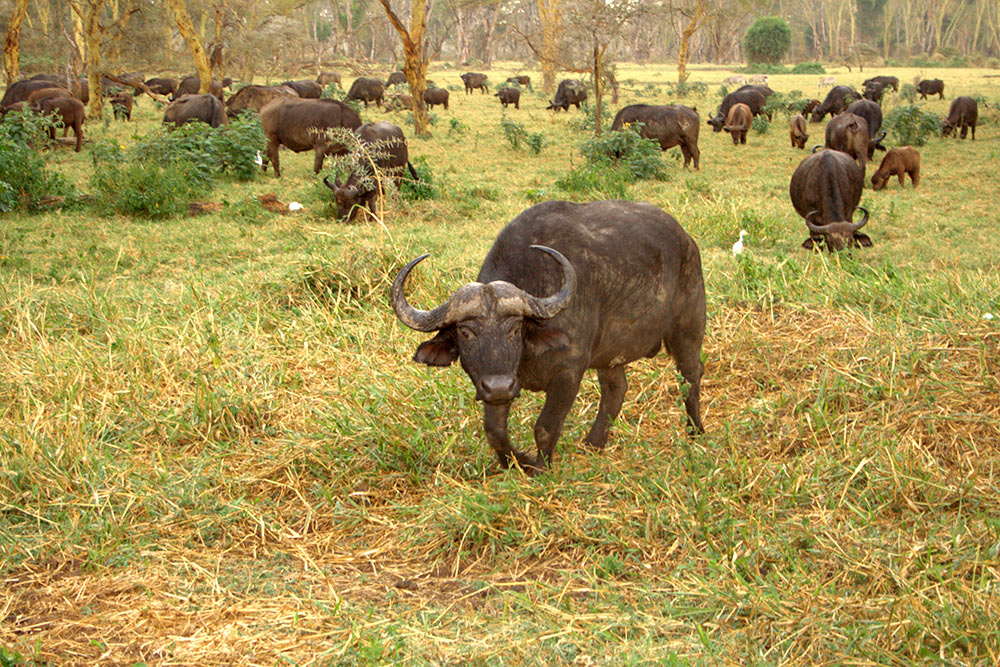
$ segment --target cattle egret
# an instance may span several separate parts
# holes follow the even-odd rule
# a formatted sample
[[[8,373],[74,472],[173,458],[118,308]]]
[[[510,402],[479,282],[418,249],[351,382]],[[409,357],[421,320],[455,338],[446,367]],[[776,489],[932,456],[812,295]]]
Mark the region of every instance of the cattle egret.
[[[255,161],[258,166],[262,166],[263,164],[262,156],[260,151],[256,151]]]
[[[741,230],[740,233],[739,240],[735,242],[732,248],[732,251],[735,257],[742,254],[744,250],[744,246],[743,239],[747,234],[746,230]]]
[[[303,206],[300,202],[293,201],[288,204],[289,211],[297,211],[303,209]]]
[[[983,319],[988,320],[993,320],[995,316],[991,313],[986,313],[983,315]]]

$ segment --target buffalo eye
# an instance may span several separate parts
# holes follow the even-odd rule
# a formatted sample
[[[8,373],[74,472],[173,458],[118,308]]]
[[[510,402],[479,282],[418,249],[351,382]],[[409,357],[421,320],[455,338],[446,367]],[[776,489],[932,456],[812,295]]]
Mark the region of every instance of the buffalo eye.
[[[463,340],[470,341],[475,340],[476,336],[476,333],[471,327],[463,325],[459,325],[457,328],[459,334]]]

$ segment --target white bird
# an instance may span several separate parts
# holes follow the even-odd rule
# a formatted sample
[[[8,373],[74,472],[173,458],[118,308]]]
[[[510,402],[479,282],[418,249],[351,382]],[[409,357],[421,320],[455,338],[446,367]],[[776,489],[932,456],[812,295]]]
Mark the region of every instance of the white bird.
[[[293,201],[288,204],[289,211],[295,211],[302,210],[303,206],[300,202]]]
[[[263,164],[262,156],[260,151],[256,151],[255,161],[258,166],[262,166]]]
[[[732,251],[735,257],[742,254],[744,250],[744,246],[743,239],[747,234],[746,230],[741,230],[740,233],[739,239],[732,247]]]
[[[988,312],[983,315],[983,319],[988,320],[993,320],[995,316],[991,313],[989,313]]]

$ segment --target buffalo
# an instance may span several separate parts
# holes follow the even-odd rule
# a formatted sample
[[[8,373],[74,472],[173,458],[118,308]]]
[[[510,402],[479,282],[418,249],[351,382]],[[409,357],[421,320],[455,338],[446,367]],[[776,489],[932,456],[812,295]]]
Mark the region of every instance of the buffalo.
[[[801,112],[804,118],[808,118],[813,110],[820,105],[820,101],[816,99],[809,99],[804,106]]]
[[[848,106],[846,111],[865,119],[867,127],[869,142],[867,155],[869,160],[873,157],[875,149],[885,151],[886,149],[881,142],[886,137],[886,132],[882,131],[880,132],[883,120],[883,114],[880,106],[871,100],[863,99],[854,102]]]
[[[520,86],[531,87],[531,77],[526,75],[518,75],[507,78],[507,82],[511,83],[515,83]]]
[[[918,186],[920,178],[920,157],[919,152],[908,146],[888,150],[878,169],[872,176],[873,189],[877,191],[883,189],[894,175],[898,177],[900,187],[904,186],[904,175],[909,174],[913,188]]]
[[[176,94],[180,83],[177,78],[165,77],[149,78],[145,83],[146,87],[153,93],[165,96],[172,96]],[[137,95],[141,92],[137,89],[135,93]]]
[[[185,95],[195,95],[199,94],[200,88],[200,78],[196,76],[190,76],[183,79],[179,84],[176,91],[170,99],[173,101]],[[217,98],[221,101],[223,100],[223,84],[213,78],[210,83],[209,93]]]
[[[322,87],[315,81],[308,79],[307,80],[291,81],[286,81],[280,84],[295,91],[300,98],[311,99],[317,99],[321,97],[322,91]]]
[[[425,312],[408,304],[403,291],[408,274],[427,254],[413,260],[398,273],[391,289],[391,302],[398,319],[417,331],[438,333],[418,347],[413,360],[432,366],[447,366],[457,360],[473,382],[477,399],[484,403],[484,431],[503,468],[514,462],[531,475],[550,467],[562,428],[587,368],[596,368],[601,391],[597,416],[584,442],[597,450],[606,446],[610,427],[620,410],[627,386],[625,365],[642,357],[653,357],[662,347],[671,354],[688,387],[684,400],[690,430],[703,432],[700,411],[700,389],[704,367],[700,357],[706,321],[706,302],[700,255],[697,245],[671,216],[649,203],[622,201],[573,202],[547,201],[523,211],[500,232],[482,264],[476,282],[467,283],[436,308]],[[512,443],[508,431],[508,414],[521,389],[546,392],[545,403],[533,429],[538,455],[525,454]]]
[[[381,80],[376,78],[372,78],[360,77],[354,81],[346,97],[347,100],[363,101],[366,109],[371,101],[377,106],[381,106],[384,98],[384,86]]]
[[[862,99],[862,95],[855,90],[847,86],[838,85],[831,89],[822,103],[814,109],[810,120],[815,123],[822,121],[826,114],[836,115],[844,111],[851,102],[858,99]]]
[[[870,82],[864,85],[862,94],[865,99],[880,104],[887,84],[876,82]]]
[[[698,147],[699,125],[699,117],[696,111],[688,107],[680,105],[668,105],[664,106],[637,104],[623,107],[615,117],[611,127],[613,131],[618,130],[628,124],[641,124],[640,136],[657,142],[663,151],[675,146],[680,146],[686,168],[693,159],[694,169],[700,169],[700,152]]]
[[[36,91],[55,87],[52,81],[46,80],[23,80],[12,83],[7,89],[3,97],[0,101],[0,106],[4,107],[9,106],[17,102],[27,101],[31,93]]]
[[[352,217],[357,207],[364,207],[373,212],[386,183],[395,182],[397,187],[402,178],[404,167],[408,167],[414,179],[419,178],[408,160],[408,149],[405,136],[399,126],[384,122],[366,123],[356,130],[362,154],[346,181],[342,184],[337,178],[332,185],[327,175],[323,182],[333,191],[341,216]]]
[[[425,103],[430,110],[436,105],[443,105],[444,109],[448,110],[449,92],[447,89],[435,87],[431,87],[424,90],[423,97]]]
[[[880,75],[875,77],[869,78],[862,82],[862,87],[866,87],[872,84],[876,84],[880,85],[884,88],[887,87],[891,87],[894,91],[898,91],[899,81],[897,77]]]
[[[868,127],[865,119],[850,112],[845,112],[834,117],[827,126],[825,135],[826,147],[846,154],[857,160],[863,170],[865,169],[869,158],[869,149],[870,143]]]
[[[59,97],[74,97],[73,92],[61,87],[49,87],[31,91],[25,101],[29,102],[29,105],[46,98]]]
[[[587,100],[587,91],[585,85],[579,80],[565,79],[560,82],[556,92],[555,98],[546,109],[551,110],[563,110],[568,111],[570,105],[575,105],[579,110],[581,107],[581,103]]]
[[[753,119],[753,115],[750,109],[746,104],[738,103],[731,107],[726,119],[726,124],[723,129],[731,135],[734,145],[746,144],[746,136],[750,128]]]
[[[978,118],[978,104],[972,97],[961,96],[954,99],[950,106],[948,117],[942,121],[942,136],[948,137],[956,128],[960,128],[961,139],[965,139],[968,131],[971,127],[971,138],[975,141],[975,131]]]
[[[828,251],[841,250],[849,246],[871,246],[872,242],[868,235],[857,231],[868,222],[868,211],[858,206],[863,188],[865,172],[849,155],[835,150],[824,150],[807,156],[799,165],[791,177],[789,192],[794,209],[803,218],[811,234],[801,245],[809,250],[824,242]],[[864,214],[863,219],[856,223],[852,222],[854,211],[858,207]]]
[[[390,74],[387,79],[385,86],[387,87],[395,85],[407,85],[408,81],[406,76],[404,72],[400,71],[395,71]]]
[[[42,99],[30,105],[30,110],[43,115],[52,115],[62,122],[64,130],[63,136],[67,136],[69,128],[73,128],[76,141],[75,152],[80,152],[83,140],[82,126],[85,120],[84,104],[75,97],[51,97]],[[55,128],[53,124],[49,128],[50,139],[55,140]]]
[[[708,120],[707,124],[711,125],[714,132],[721,132],[726,124],[726,120],[732,107],[737,104],[745,104],[754,116],[766,113],[764,109],[767,96],[760,86],[744,86],[744,87],[726,95],[716,115]]]
[[[177,126],[190,122],[197,121],[203,122],[214,128],[228,123],[228,121],[223,104],[215,95],[208,94],[192,95],[179,96],[167,106],[164,112],[163,124],[171,123]]]
[[[335,83],[339,86],[342,80],[340,74],[336,72],[324,72],[317,75],[316,81],[318,84],[325,87],[331,83]]]
[[[519,109],[520,90],[515,87],[503,87],[494,95],[499,98],[499,101],[505,109],[510,104],[514,105],[515,109]]]
[[[476,89],[480,89],[484,95],[487,91],[487,74],[469,72],[461,75],[462,80],[467,94],[471,94]]]
[[[248,110],[259,111],[268,103],[275,99],[285,97],[298,98],[298,94],[295,90],[285,85],[275,86],[247,85],[229,97],[225,104],[227,116],[231,119]]]
[[[943,101],[944,82],[939,79],[933,79],[931,80],[921,80],[917,85],[916,89],[920,94],[920,99],[927,99],[927,95],[939,94],[939,99]]]
[[[339,155],[348,153],[350,148],[329,137],[328,130],[339,127],[353,130],[361,126],[360,116],[348,105],[339,101],[325,98],[317,100],[280,97],[266,104],[260,111],[260,121],[267,140],[267,157],[263,160],[262,169],[266,171],[268,162],[273,162],[275,177],[280,177],[280,167],[277,148],[282,145],[297,153],[307,150],[315,150],[314,173],[319,173],[326,155]]]
[[[804,115],[798,114],[790,118],[789,127],[789,133],[792,148],[804,149],[806,143],[808,138],[807,124]]]
[[[413,104],[413,99],[411,95],[407,94],[396,94],[389,97],[384,100],[384,107],[386,111],[398,111],[412,108]]]
[[[120,91],[111,96],[111,102],[113,114],[116,119],[131,121],[131,115],[133,107],[133,96],[125,91]]]

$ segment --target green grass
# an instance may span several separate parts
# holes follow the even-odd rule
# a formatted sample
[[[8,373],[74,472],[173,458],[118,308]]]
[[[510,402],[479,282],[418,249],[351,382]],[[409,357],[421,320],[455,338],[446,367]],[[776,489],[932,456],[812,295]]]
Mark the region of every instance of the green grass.
[[[0,646],[40,664],[88,663],[273,664],[678,664],[995,664],[1000,658],[1000,456],[1000,257],[995,245],[998,144],[995,120],[979,126],[975,142],[933,138],[922,148],[922,184],[863,193],[874,248],[833,256],[801,250],[807,231],[788,201],[788,179],[805,153],[790,148],[782,125],[737,147],[704,124],[731,69],[694,68],[692,80],[710,84],[704,96],[666,97],[671,67],[621,65],[622,105],[635,102],[696,104],[702,119],[700,172],[682,170],[676,148],[663,157],[669,178],[627,185],[627,197],[656,203],[676,217],[702,248],[709,312],[703,404],[706,436],[687,438],[673,364],[663,355],[631,365],[626,402],[603,455],[578,447],[597,409],[597,379],[588,375],[560,440],[553,472],[534,479],[497,471],[468,379],[459,369],[427,369],[409,361],[422,336],[399,325],[386,301],[397,268],[424,251],[434,255],[412,276],[411,302],[428,307],[471,278],[500,227],[535,200],[589,197],[560,190],[557,182],[583,163],[578,111],[546,113],[547,97],[527,91],[506,116],[545,140],[540,154],[509,147],[495,97],[455,93],[429,139],[410,138],[410,150],[433,169],[436,198],[412,201],[391,197],[379,221],[344,224],[327,213],[328,192],[311,173],[312,155],[282,152],[282,179],[222,180],[204,200],[228,203],[219,214],[157,221],[98,215],[85,204],[62,211],[0,218]],[[90,123],[87,135],[129,145],[158,125],[160,113],[144,98],[134,112],[135,123]],[[946,81],[950,95],[978,93],[1000,101],[1000,87],[981,70],[923,70]],[[542,397],[525,395],[510,418],[514,439],[528,447]],[[56,168],[87,192],[91,160],[61,147],[51,159]],[[815,95],[818,75],[773,75],[772,88]],[[285,216],[257,210],[257,195],[304,203],[304,212]],[[460,73],[437,67],[432,76],[441,85],[456,84]],[[368,109],[368,119],[387,118],[409,131],[403,115]],[[748,251],[737,262],[729,251],[743,228]],[[868,75],[833,70],[838,82],[857,84]],[[502,66],[489,74],[495,82],[519,71]],[[943,115],[949,100],[918,103]],[[822,125],[809,125],[812,143],[822,143]],[[888,68],[907,83],[918,71]]]

